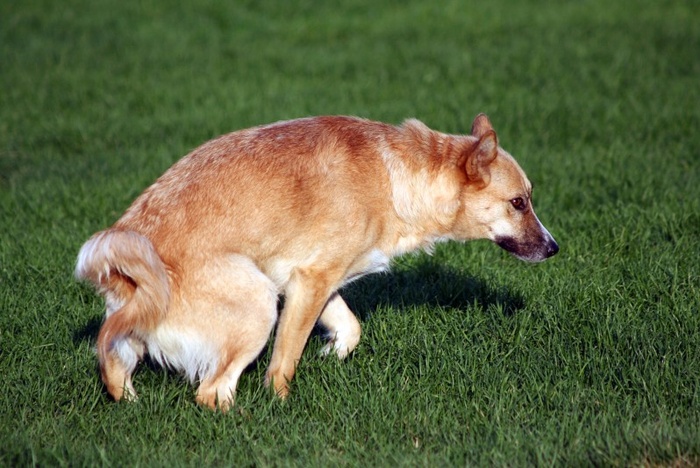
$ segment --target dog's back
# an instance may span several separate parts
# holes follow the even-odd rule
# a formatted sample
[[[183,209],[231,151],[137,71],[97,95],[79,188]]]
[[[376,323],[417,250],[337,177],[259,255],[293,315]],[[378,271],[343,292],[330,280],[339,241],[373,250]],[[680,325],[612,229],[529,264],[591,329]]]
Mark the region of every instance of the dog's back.
[[[233,252],[250,257],[282,290],[290,274],[288,266],[310,262],[312,257],[323,255],[335,262],[334,256],[362,255],[380,243],[392,243],[394,239],[383,240],[388,227],[399,223],[393,205],[392,182],[386,160],[388,156],[405,150],[415,137],[409,129],[348,117],[324,117],[294,120],[232,133],[208,142],[178,162],[138,198],[115,225],[117,229],[136,231],[151,239],[168,267],[175,271],[188,268],[188,261],[200,262],[198,257]],[[393,168],[395,178],[400,171],[415,170],[406,164],[404,168]],[[431,194],[430,187],[423,187],[428,198]]]

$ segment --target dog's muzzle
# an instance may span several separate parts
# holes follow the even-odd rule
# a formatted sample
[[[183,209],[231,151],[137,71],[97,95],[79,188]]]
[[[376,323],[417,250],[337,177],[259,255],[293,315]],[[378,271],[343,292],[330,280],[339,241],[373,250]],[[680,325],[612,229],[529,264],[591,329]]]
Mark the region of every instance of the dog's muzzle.
[[[539,262],[556,255],[559,251],[559,247],[555,240],[550,236],[545,236],[534,241],[530,240],[521,241],[511,237],[501,237],[496,239],[495,243],[521,260],[531,262]]]

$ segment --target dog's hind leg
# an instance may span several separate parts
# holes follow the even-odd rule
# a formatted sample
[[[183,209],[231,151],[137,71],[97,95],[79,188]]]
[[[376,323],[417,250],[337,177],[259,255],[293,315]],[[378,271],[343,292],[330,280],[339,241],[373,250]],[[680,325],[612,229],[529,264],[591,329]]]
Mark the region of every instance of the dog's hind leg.
[[[238,380],[245,368],[257,358],[264,348],[277,319],[277,293],[274,284],[247,257],[233,256],[212,265],[211,262],[198,278],[204,280],[208,278],[206,287],[200,282],[198,288],[202,294],[200,299],[193,304],[199,311],[196,316],[201,323],[198,328],[206,327],[205,336],[210,343],[218,349],[217,366],[202,377],[197,393],[197,402],[213,409],[220,408],[223,412],[231,408]]]
[[[233,404],[238,381],[241,375],[247,366],[254,361],[263,349],[266,342],[269,336],[271,329],[266,332],[258,335],[255,340],[248,341],[247,346],[243,349],[237,349],[234,356],[220,365],[217,372],[212,376],[202,380],[198,389],[196,398],[197,402],[213,409],[219,408],[224,412],[228,411]],[[249,335],[247,339],[252,339]]]
[[[340,358],[344,358],[353,351],[359,342],[361,333],[361,327],[359,321],[348,307],[340,295],[336,292],[331,297],[325,307],[319,319],[319,323],[326,331],[326,335],[330,341],[321,349],[321,355],[327,355],[333,352]]]
[[[110,352],[106,354],[100,366],[102,379],[110,395],[117,401],[123,398],[129,401],[133,401],[137,399],[137,394],[132,383],[132,375],[139,361],[142,357],[144,353],[144,349],[143,344],[131,338],[127,337],[115,341]]]

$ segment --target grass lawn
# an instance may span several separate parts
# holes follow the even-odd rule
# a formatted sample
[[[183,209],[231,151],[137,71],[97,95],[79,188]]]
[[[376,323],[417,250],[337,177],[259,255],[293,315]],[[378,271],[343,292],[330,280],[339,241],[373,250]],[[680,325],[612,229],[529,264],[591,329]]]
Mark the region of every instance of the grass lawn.
[[[257,1],[145,2],[30,0],[0,3],[0,465],[426,465],[559,465],[700,464],[700,4],[691,0],[582,1],[403,1],[293,2]],[[139,367],[134,380],[142,399],[136,404],[114,404],[100,384],[93,347],[103,313],[101,298],[71,277],[77,251],[90,234],[113,223],[137,195],[178,158],[207,139],[232,130],[283,119],[316,114],[350,114],[396,123],[413,116],[445,132],[466,132],[478,112],[488,113],[505,148],[515,155],[534,183],[537,213],[560,243],[560,255],[540,265],[523,264],[488,242],[440,245],[432,256],[420,253],[396,260],[393,274],[367,277],[342,292],[363,323],[363,340],[348,361],[316,357],[322,341],[311,338],[287,402],[276,401],[262,385],[269,352],[241,378],[234,412],[223,415],[196,406],[193,389],[180,376],[146,364]]]

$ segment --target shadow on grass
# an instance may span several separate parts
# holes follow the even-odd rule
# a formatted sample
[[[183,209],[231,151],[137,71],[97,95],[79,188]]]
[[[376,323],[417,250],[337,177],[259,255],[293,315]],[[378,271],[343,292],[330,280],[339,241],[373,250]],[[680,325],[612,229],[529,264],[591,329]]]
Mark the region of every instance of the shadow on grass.
[[[350,308],[361,320],[365,320],[381,306],[388,306],[395,309],[402,309],[418,306],[428,305],[459,310],[465,310],[476,305],[488,311],[493,305],[506,316],[512,316],[525,306],[524,298],[519,294],[510,291],[505,287],[490,284],[463,271],[458,271],[445,266],[429,256],[415,267],[384,274],[366,276],[344,288],[339,292]]]
[[[103,315],[98,316],[89,320],[86,325],[81,328],[73,333],[73,340],[76,344],[80,342],[87,341],[95,344],[97,337],[98,333],[103,321]]]

